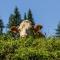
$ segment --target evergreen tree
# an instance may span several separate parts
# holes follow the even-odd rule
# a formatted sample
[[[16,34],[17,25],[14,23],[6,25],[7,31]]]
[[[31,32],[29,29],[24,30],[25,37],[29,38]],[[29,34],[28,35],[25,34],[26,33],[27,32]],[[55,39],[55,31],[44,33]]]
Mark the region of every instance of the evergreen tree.
[[[4,25],[2,19],[0,19],[0,36],[3,32]]]
[[[56,37],[60,37],[60,21],[59,24],[57,26],[56,33]]]
[[[9,21],[7,25],[9,25],[6,27],[10,28],[15,25],[14,16],[12,13],[9,18]]]
[[[26,20],[27,19],[26,12],[24,15],[24,20]]]
[[[8,28],[11,28],[13,26],[17,26],[21,23],[22,19],[21,21],[21,16],[19,12],[17,7],[16,7],[13,14],[10,15],[8,24]]]
[[[31,10],[29,8],[28,15],[28,20],[32,22],[32,25],[36,25],[35,24],[32,14]]]
[[[14,13],[10,15],[8,25],[7,23],[7,28],[9,28],[8,32],[7,30],[7,34],[8,34],[13,37],[15,38],[18,33],[16,33],[16,34],[10,31],[10,29],[14,26],[18,27],[22,20],[21,21],[21,17],[20,12],[19,13],[17,6],[14,10]]]
[[[19,12],[17,7],[16,6],[14,13],[14,17],[16,25],[17,27],[21,22],[21,16]]]

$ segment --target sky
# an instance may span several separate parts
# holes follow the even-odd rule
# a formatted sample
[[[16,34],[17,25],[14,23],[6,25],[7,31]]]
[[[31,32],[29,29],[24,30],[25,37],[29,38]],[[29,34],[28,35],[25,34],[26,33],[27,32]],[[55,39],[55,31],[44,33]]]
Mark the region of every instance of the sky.
[[[58,22],[59,24],[60,18],[60,0],[0,0],[0,18],[3,19],[4,24],[6,25],[8,22],[8,21],[10,14],[12,14],[14,10],[15,7],[17,6],[18,7],[21,14],[22,19],[23,17],[25,12],[26,12],[26,14],[29,9],[29,7],[32,11],[35,23],[38,24],[44,25],[43,26],[43,30],[42,28],[43,33],[46,33],[47,35],[51,35],[51,36],[55,34],[55,30],[57,27]]]

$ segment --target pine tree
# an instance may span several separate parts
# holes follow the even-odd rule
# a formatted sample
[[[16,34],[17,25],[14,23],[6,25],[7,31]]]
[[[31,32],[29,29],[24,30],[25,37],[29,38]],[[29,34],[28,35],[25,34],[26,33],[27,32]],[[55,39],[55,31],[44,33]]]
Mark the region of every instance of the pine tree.
[[[0,19],[0,36],[3,32],[4,25],[2,19]]]
[[[14,24],[15,26],[14,16],[12,13],[9,18],[9,21],[7,25],[9,25],[6,27],[11,28]]]
[[[24,15],[24,20],[26,20],[27,19],[26,12]]]
[[[60,37],[60,21],[59,24],[57,26],[56,33],[56,37]]]
[[[8,27],[9,31],[8,29],[7,34],[8,34],[13,37],[15,38],[18,33],[14,34],[16,33],[11,32],[11,28],[14,26],[18,27],[22,20],[21,21],[21,17],[20,12],[19,13],[17,6],[14,10],[14,13],[10,15],[8,25],[7,23],[7,27],[6,30]]]
[[[33,22],[32,23],[32,25],[36,25],[35,24],[32,14],[31,9],[29,9],[28,13],[28,17],[27,17],[29,21]]]
[[[17,6],[14,11],[14,17],[16,25],[17,27],[21,22],[21,16],[19,12]]]
[[[11,28],[13,26],[17,26],[21,23],[22,19],[21,21],[21,16],[19,12],[17,6],[14,10],[14,13],[10,15],[8,24],[8,28]]]

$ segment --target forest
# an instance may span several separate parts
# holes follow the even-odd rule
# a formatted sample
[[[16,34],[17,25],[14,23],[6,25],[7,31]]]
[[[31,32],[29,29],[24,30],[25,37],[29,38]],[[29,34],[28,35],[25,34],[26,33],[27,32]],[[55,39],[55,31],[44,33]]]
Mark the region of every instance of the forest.
[[[15,36],[13,32],[10,31],[11,27],[16,26],[17,28],[19,24],[24,20],[28,20],[32,22],[32,25],[35,25],[35,23],[32,13],[31,9],[29,9],[27,13],[24,13],[24,17],[22,20],[21,15],[19,10],[16,6],[13,13],[11,13],[11,14],[8,21],[8,24],[5,26],[3,22],[3,19],[0,19],[0,60],[60,60],[60,23],[58,23],[57,28],[55,31],[56,31],[55,35],[52,37],[49,36],[48,38],[45,33],[44,36],[45,37],[41,37],[40,35],[40,37],[37,35],[30,35],[26,37],[22,38],[18,35],[17,37]],[[5,33],[3,32],[4,28],[6,28],[6,32]]]

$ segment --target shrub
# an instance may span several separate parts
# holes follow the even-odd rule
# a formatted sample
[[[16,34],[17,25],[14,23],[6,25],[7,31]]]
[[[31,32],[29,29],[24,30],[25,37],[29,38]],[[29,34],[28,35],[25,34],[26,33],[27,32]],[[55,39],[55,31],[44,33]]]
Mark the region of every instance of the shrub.
[[[55,38],[34,38],[31,36],[30,36],[27,38],[22,38],[16,39],[16,40],[12,38],[9,36],[0,36],[1,37],[0,40],[0,60],[59,60],[60,58],[60,39],[55,39],[57,38],[53,39]],[[5,38],[6,38],[6,39],[5,40]]]

